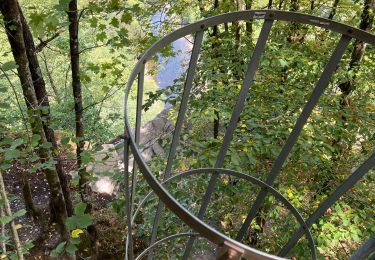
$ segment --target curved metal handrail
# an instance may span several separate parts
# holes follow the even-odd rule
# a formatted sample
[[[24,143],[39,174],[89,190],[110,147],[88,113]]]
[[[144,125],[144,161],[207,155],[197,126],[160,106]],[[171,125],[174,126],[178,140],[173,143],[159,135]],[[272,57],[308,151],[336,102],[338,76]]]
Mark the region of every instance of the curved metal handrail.
[[[139,254],[135,260],[139,260],[143,258],[142,257],[146,255],[147,253],[160,244],[167,241],[180,237],[188,236],[189,237],[197,237],[200,235],[197,233],[178,233],[180,234],[176,234],[165,237],[159,240],[153,244],[151,245]]]
[[[141,98],[137,104],[137,122],[134,136],[127,115],[127,100],[134,81],[138,74],[138,98],[142,93],[143,89],[144,65],[153,55],[172,42],[187,35],[196,33],[194,47],[201,45],[204,30],[210,27],[227,22],[233,22],[241,20],[260,19],[265,20],[258,42],[256,46],[241,90],[222,146],[229,145],[237,122],[236,118],[241,114],[246,93],[253,82],[253,77],[258,66],[260,58],[274,20],[278,20],[308,24],[327,29],[341,34],[341,38],[323,72],[284,146],[271,171],[265,183],[270,187],[273,183],[311,113],[316,104],[329,82],[329,78],[334,72],[351,39],[354,38],[370,44],[375,45],[375,36],[362,30],[326,19],[305,14],[272,10],[250,10],[217,15],[183,27],[169,34],[152,45],[139,59],[129,78],[125,94],[125,147],[124,151],[125,171],[128,223],[130,228],[132,224],[132,206],[129,200],[130,195],[129,186],[128,172],[129,164],[128,160],[130,147],[139,168],[149,185],[163,202],[181,219],[189,226],[200,234],[218,245],[225,245],[235,251],[239,251],[245,256],[254,259],[278,259],[278,258],[245,245],[222,234],[205,223],[200,219],[204,214],[206,205],[202,205],[197,218],[182,206],[154,176],[144,161],[137,146],[139,137]],[[322,214],[375,165],[375,154],[373,153],[335,192],[328,197],[306,221],[307,228],[311,226]],[[189,67],[179,114],[183,120],[184,113],[189,95],[199,53],[199,48],[193,48],[193,52]],[[248,215],[236,239],[241,240],[243,233],[259,208],[269,190],[262,189]],[[294,235],[279,254],[283,257],[292,248],[304,232],[301,227]],[[208,204],[217,179],[218,173],[213,173],[203,202]],[[132,248],[132,240],[131,233],[129,233],[129,247]],[[132,250],[129,250],[129,257],[134,258]],[[181,120],[177,120],[175,133],[179,132],[176,128]],[[224,146],[222,156],[226,154]]]
[[[211,173],[223,174],[243,179],[252,183],[253,184],[266,189],[272,194],[288,208],[294,216],[300,225],[302,227],[309,242],[309,246],[311,250],[312,259],[316,259],[316,252],[313,238],[309,229],[307,225],[302,217],[298,211],[282,194],[272,187],[255,177],[248,175],[235,171],[229,169],[217,168],[200,168],[198,169],[188,170],[172,176],[161,183],[164,185],[172,181],[180,180],[180,179],[194,175],[204,174]],[[132,224],[134,224],[135,219],[138,214],[139,210],[153,194],[155,192],[151,191],[144,198],[139,204],[137,209],[134,213],[132,220]]]

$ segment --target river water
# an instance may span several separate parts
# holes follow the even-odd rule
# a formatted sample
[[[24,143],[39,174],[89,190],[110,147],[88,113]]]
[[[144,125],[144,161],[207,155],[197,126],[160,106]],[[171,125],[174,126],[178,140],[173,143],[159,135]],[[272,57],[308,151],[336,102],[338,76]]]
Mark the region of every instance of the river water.
[[[170,57],[164,57],[158,53],[159,64],[160,64],[158,72],[156,76],[157,83],[159,90],[173,85],[175,80],[179,78],[186,70],[190,57],[190,52],[192,45],[189,40],[184,38],[180,38],[172,43],[173,52],[177,55]],[[153,16],[152,22],[157,23],[166,19],[166,16],[159,13]],[[158,28],[153,29],[153,34],[157,34]],[[165,106],[169,107],[167,103]]]

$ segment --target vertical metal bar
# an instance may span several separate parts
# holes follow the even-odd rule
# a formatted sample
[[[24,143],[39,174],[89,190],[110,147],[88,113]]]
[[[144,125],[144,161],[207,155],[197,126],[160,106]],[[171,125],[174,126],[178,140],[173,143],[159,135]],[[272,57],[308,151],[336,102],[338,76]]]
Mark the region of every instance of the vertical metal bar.
[[[163,177],[163,181],[169,178],[172,170],[173,162],[175,158],[177,147],[179,143],[180,134],[186,111],[195,73],[202,42],[203,40],[204,31],[202,30],[196,33],[194,41],[194,44],[190,60],[186,78],[184,86],[182,98],[177,119],[173,136],[170,152],[168,157],[166,169]],[[161,215],[163,214],[164,208],[164,204],[159,200],[157,209],[154,220],[152,232],[150,246],[156,241],[157,237],[157,232]],[[152,254],[149,254],[148,259],[152,259]]]
[[[132,229],[131,218],[132,220],[131,203],[130,193],[129,178],[129,140],[128,133],[125,133],[124,146],[124,166],[125,188],[125,201],[126,213],[126,217],[127,229],[128,227],[127,233],[125,249],[125,260],[134,260],[133,247],[132,232],[131,234]]]
[[[143,64],[140,71],[138,75],[138,81],[137,96],[136,113],[135,134],[135,143],[139,145],[140,134],[141,122],[142,106],[143,98],[144,86],[144,82],[145,64]],[[131,213],[133,212],[134,208],[135,196],[137,181],[137,166],[135,160],[133,162],[132,178],[131,185],[132,189],[131,190]]]
[[[251,59],[247,71],[244,81],[236,102],[235,107],[224,137],[223,143],[221,147],[215,164],[215,168],[219,168],[222,167],[223,163],[235,130],[241,113],[243,109],[246,98],[247,93],[250,87],[253,83],[253,79],[256,71],[259,65],[260,60],[264,50],[271,29],[273,24],[273,20],[265,20]],[[198,214],[198,218],[203,218],[216,184],[219,174],[212,174]],[[183,259],[187,259],[193,246],[195,239],[196,238],[192,237],[188,241],[183,258]]]
[[[284,163],[297,140],[304,126],[312,112],[320,97],[329,83],[330,78],[336,69],[351,39],[352,38],[346,35],[342,35],[340,40],[333,53],[314,89],[310,97],[296,123],[293,129],[274,164],[266,181],[267,184],[272,185],[275,179],[278,175]],[[251,222],[254,218],[265,198],[267,194],[267,190],[262,189],[258,195],[243,224],[237,235],[236,240],[241,240],[245,234]]]
[[[368,259],[375,251],[375,235],[374,235],[368,239],[365,243],[361,245],[359,249],[356,250],[350,258],[349,260],[357,260]]]
[[[309,227],[323,215],[329,207],[330,207],[345,193],[350,189],[368,172],[375,167],[375,150],[372,155],[356,170],[352,173],[348,179],[344,182],[324,201],[320,205],[308,219],[307,218],[306,225]],[[304,233],[303,229],[299,228],[292,237],[287,243],[281,250],[279,254],[281,256],[285,256],[298,241]]]

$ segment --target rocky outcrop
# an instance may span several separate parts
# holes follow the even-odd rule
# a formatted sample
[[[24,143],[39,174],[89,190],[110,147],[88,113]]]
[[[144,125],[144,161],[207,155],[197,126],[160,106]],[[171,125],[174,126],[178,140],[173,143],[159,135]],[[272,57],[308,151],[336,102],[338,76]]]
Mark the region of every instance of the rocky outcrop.
[[[113,176],[117,173],[120,173],[123,164],[121,159],[115,148],[115,144],[102,144],[103,149],[93,155],[95,161],[87,166],[87,170],[91,172],[94,179],[90,184],[92,191],[100,193],[113,194],[117,193],[118,189],[118,183]]]
[[[153,119],[142,126],[140,130],[140,136],[139,147],[143,158],[145,162],[149,161],[153,156],[162,154],[164,153],[164,149],[159,143],[160,138],[170,135],[173,130],[174,126],[168,118],[168,109],[164,110]],[[117,152],[123,157],[123,148]]]
[[[122,172],[124,168],[123,155],[124,150],[123,147],[123,138],[118,138],[116,141],[109,144],[103,144],[101,150],[93,154],[94,161],[87,166],[88,171],[92,172],[93,180],[90,184],[92,191],[99,193],[104,193],[113,195],[117,193],[119,188],[119,181],[115,179],[116,173]],[[168,109],[164,110],[153,119],[147,122],[141,127],[139,147],[143,158],[145,162],[150,160],[156,155],[164,154],[164,148],[159,144],[158,140],[163,137],[170,135],[174,126],[168,118]],[[133,158],[130,158],[129,171],[131,171],[133,167]],[[71,172],[70,175],[76,176],[77,172]]]

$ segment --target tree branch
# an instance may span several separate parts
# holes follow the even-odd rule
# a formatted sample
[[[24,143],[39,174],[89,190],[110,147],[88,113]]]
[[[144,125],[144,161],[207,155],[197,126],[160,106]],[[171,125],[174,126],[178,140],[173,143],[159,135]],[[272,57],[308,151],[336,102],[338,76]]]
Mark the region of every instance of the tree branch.
[[[58,31],[54,34],[54,35],[49,38],[45,40],[43,40],[39,38],[40,42],[36,47],[35,50],[36,53],[40,52],[43,48],[47,46],[47,44],[59,36],[60,36],[60,34],[65,30],[60,30]]]

